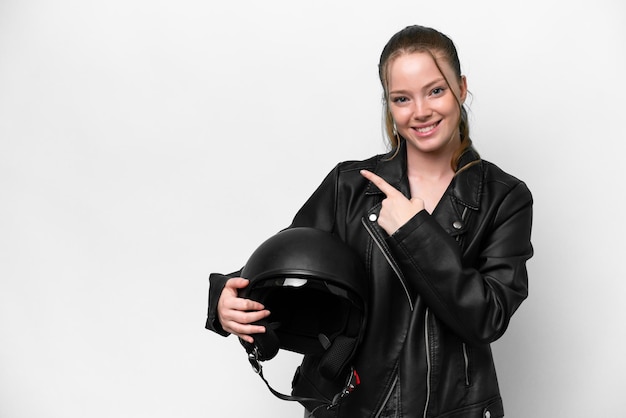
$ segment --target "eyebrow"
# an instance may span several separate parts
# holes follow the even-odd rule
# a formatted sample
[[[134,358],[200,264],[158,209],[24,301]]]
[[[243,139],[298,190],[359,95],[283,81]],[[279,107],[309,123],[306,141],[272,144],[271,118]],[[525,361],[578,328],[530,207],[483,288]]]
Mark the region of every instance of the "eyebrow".
[[[445,78],[441,77],[427,84],[423,87],[423,90],[428,90],[434,86],[443,82],[447,85]],[[392,94],[404,94],[409,92],[406,90],[394,90],[389,92],[390,96]]]

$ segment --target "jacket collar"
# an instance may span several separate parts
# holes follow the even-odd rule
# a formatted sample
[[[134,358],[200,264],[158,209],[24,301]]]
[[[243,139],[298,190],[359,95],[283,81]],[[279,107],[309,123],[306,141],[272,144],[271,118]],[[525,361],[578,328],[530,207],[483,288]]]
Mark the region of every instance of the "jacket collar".
[[[484,170],[484,166],[480,157],[472,146],[461,156],[457,172],[445,194],[450,196],[468,208],[476,210],[480,208],[480,196],[483,186]],[[407,174],[407,160],[405,140],[401,140],[397,153],[395,149],[379,158],[374,173],[386,180],[391,185],[402,192],[405,196],[410,197],[410,191]],[[374,184],[370,182],[366,190],[366,194],[383,194]],[[392,158],[394,154],[398,154]]]

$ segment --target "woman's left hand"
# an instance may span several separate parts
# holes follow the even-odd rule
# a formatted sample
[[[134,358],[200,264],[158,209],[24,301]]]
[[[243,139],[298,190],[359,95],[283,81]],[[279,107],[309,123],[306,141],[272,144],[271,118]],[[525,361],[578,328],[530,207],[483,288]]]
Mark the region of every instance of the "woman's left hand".
[[[416,198],[408,199],[398,190],[389,184],[382,178],[372,172],[365,170],[360,170],[361,175],[370,181],[384,193],[386,197],[382,202],[382,207],[378,219],[378,224],[390,235],[397,231],[398,229],[419,212],[424,209],[424,203],[422,199]]]

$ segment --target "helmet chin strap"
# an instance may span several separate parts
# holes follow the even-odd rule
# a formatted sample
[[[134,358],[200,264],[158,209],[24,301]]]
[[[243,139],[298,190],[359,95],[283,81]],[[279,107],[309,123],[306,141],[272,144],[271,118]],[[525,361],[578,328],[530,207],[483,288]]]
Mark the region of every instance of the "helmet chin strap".
[[[312,412],[322,407],[330,409],[338,405],[340,401],[356,389],[356,388],[360,383],[360,378],[353,366],[350,370],[350,373],[342,390],[334,396],[331,402],[315,398],[302,397],[287,395],[279,392],[273,389],[263,374],[263,368],[259,356],[258,348],[254,347],[253,351],[248,353],[248,359],[255,373],[257,373],[266,385],[272,394],[282,400],[288,401],[309,402],[321,402],[323,403]]]

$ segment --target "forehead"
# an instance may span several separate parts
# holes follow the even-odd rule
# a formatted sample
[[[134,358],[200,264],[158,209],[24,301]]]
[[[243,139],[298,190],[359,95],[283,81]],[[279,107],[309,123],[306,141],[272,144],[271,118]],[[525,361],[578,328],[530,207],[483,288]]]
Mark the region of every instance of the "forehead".
[[[454,76],[454,71],[448,62],[443,58],[441,54],[432,54],[429,52],[418,52],[402,53],[388,62],[387,75],[389,85],[408,82],[421,84],[422,83],[426,84],[438,78],[452,79]]]
[[[395,90],[408,90],[428,88],[434,83],[442,79],[450,87],[455,88],[456,84],[455,80],[458,80],[456,73],[443,54],[432,54],[428,51],[419,51],[417,52],[404,52],[389,60],[386,70],[386,84],[385,88],[387,92]]]

